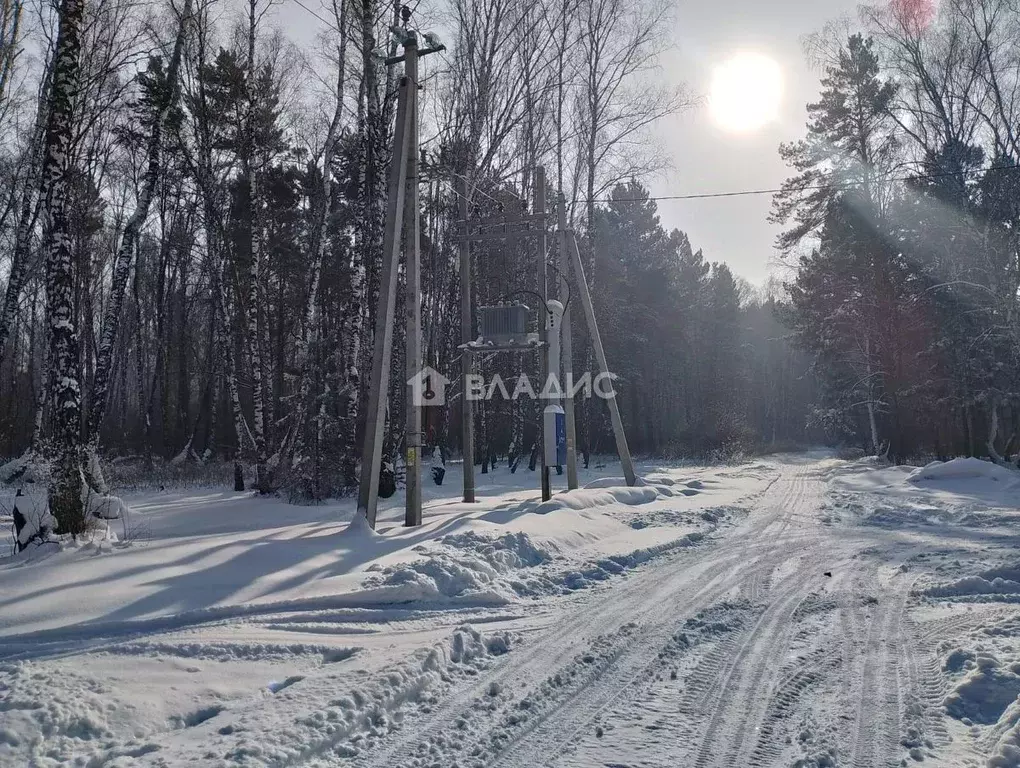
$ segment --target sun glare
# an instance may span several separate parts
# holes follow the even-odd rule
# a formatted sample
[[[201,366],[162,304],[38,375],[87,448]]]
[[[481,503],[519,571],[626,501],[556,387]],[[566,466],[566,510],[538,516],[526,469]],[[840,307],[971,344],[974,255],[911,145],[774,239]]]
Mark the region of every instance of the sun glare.
[[[710,106],[713,119],[723,129],[737,133],[745,133],[757,130],[777,119],[782,95],[782,73],[777,63],[769,57],[754,53],[739,53],[717,67],[713,75],[710,91]]]

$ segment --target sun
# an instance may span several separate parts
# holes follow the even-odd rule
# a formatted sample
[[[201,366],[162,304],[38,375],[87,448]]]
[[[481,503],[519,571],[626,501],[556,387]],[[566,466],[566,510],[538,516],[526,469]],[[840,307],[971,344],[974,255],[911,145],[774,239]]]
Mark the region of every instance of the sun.
[[[710,90],[710,109],[714,121],[725,130],[737,133],[754,132],[777,119],[783,90],[783,81],[781,69],[773,59],[761,54],[745,52],[737,54],[716,68],[713,74]]]

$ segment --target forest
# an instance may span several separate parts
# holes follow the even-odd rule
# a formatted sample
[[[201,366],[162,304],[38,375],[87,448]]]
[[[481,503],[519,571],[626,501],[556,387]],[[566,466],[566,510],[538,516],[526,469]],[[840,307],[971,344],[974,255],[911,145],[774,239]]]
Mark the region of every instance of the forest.
[[[461,333],[457,239],[463,203],[473,218],[532,212],[536,167],[544,167],[550,214],[576,232],[633,452],[645,455],[721,459],[752,451],[821,443],[856,448],[897,461],[920,455],[977,455],[1008,463],[1020,450],[1020,175],[1020,15],[1009,0],[945,0],[936,12],[908,0],[863,9],[860,18],[832,25],[807,42],[822,82],[803,137],[778,148],[792,174],[774,198],[773,219],[784,228],[778,243],[761,243],[761,259],[782,253],[782,267],[765,286],[751,286],[660,220],[648,185],[670,164],[654,130],[664,116],[701,108],[699,93],[664,86],[657,73],[675,8],[655,0],[453,0],[434,11],[375,0],[333,0],[320,8],[258,0],[231,7],[216,0],[61,0],[56,4],[1,0],[0,37],[0,457],[31,456],[50,466],[51,505],[64,531],[83,523],[82,490],[108,491],[108,469],[128,461],[185,473],[204,466],[229,467],[237,486],[308,501],[344,495],[356,487],[379,289],[397,77],[395,26],[443,37],[447,51],[423,60],[420,174],[423,360],[441,372],[458,369]],[[474,408],[480,472],[501,461],[520,472],[533,465],[541,412],[535,402],[496,399]],[[535,244],[487,242],[471,258],[477,308],[535,288]],[[425,445],[455,457],[461,447],[457,391],[426,417]],[[614,449],[603,404],[578,402],[578,443],[585,461]],[[403,437],[404,367],[393,364],[384,453],[397,466]],[[480,358],[482,373],[537,371],[536,355],[523,352]],[[291,40],[279,21],[292,12],[309,15],[321,31],[314,40]],[[573,347],[575,371],[592,370],[592,344],[579,326]],[[402,323],[396,323],[395,355],[403,354]]]

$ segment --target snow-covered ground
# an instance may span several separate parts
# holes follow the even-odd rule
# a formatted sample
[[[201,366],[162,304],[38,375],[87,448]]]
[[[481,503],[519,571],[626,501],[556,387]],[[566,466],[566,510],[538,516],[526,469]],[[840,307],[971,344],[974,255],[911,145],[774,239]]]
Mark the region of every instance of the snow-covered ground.
[[[581,489],[540,504],[531,472],[479,475],[479,504],[462,505],[455,466],[442,487],[426,486],[425,526],[404,529],[400,495],[384,503],[377,533],[351,526],[352,503],[306,507],[219,491],[128,494],[127,540],[0,562],[0,765],[165,766],[685,766],[843,766],[928,765],[1020,767],[1020,533],[1020,474],[980,462],[958,461],[917,470],[844,462],[816,452],[720,467],[641,466],[642,487],[623,488],[618,464],[584,473]]]

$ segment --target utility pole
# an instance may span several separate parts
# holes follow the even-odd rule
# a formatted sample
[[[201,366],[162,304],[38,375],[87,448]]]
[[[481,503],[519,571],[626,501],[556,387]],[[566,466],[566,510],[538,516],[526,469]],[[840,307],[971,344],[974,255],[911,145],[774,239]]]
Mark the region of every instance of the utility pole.
[[[570,232],[566,238],[574,268],[575,282],[585,313],[592,342],[602,376],[609,376],[610,372],[598,328],[591,297],[574,233]],[[636,476],[623,425],[619,408],[614,391],[606,400],[608,405],[618,453],[628,486],[636,486]]]
[[[421,413],[419,404],[414,402],[410,380],[421,372],[421,312],[418,184],[418,99],[417,64],[420,57],[446,49],[426,32],[430,47],[419,51],[416,33],[407,29],[411,14],[409,6],[403,6],[400,11],[404,27],[392,26],[391,30],[403,45],[404,54],[386,60],[387,66],[404,61],[405,73],[401,80],[398,101],[393,157],[390,168],[379,303],[377,310],[371,382],[359,482],[358,513],[364,515],[373,530],[376,522],[383,436],[390,370],[398,267],[402,236],[406,265],[407,344],[408,402],[405,431],[407,455],[405,525],[420,525],[422,521],[420,463],[421,431]],[[405,216],[411,230],[404,232]]]
[[[406,293],[406,400],[405,435],[406,458],[405,491],[405,527],[422,525],[421,468],[422,421],[422,403],[416,402],[413,382],[422,370],[420,253],[418,179],[419,149],[418,120],[418,47],[415,32],[409,32],[404,42],[405,76],[410,83],[408,105],[410,116],[407,140],[407,161],[404,223],[406,228],[404,242]]]
[[[408,106],[412,85],[405,76],[399,87],[393,158],[391,162],[383,247],[383,261],[380,276],[379,306],[377,307],[369,398],[363,442],[361,473],[359,480],[358,514],[365,516],[370,527],[375,528],[381,465],[383,436],[390,369],[392,340],[398,269],[398,251],[400,247],[403,222],[406,168],[408,159],[406,135],[409,129],[410,113]]]
[[[472,373],[473,357],[465,348],[461,355],[462,377],[461,404],[463,475],[463,501],[467,503],[475,503],[473,404],[468,397],[469,379]],[[461,316],[462,342],[465,346],[473,341],[471,301],[471,250],[470,241],[465,237],[459,244],[460,256]],[[460,218],[464,223],[466,236],[469,211],[467,181],[463,178],[458,178],[456,186],[459,204]]]
[[[537,273],[538,291],[542,305],[539,309],[541,316],[539,327],[540,339],[543,343],[547,343],[548,304],[547,260],[548,252],[547,231],[544,222],[539,230],[537,248]],[[551,499],[551,484],[549,462],[554,458],[547,454],[546,447],[549,443],[548,428],[543,417],[542,451],[544,459],[541,463],[541,494],[543,502]],[[534,197],[533,214],[545,217],[547,212],[545,168],[539,165],[535,170],[534,179]],[[550,371],[546,356],[542,354],[539,368],[543,388],[547,382]]]
[[[561,327],[561,343],[567,454],[566,458],[567,482],[569,491],[579,488],[577,470],[575,416],[573,393],[571,320],[569,300],[570,292],[568,283],[569,267],[569,257],[567,251],[566,211],[564,195],[561,190],[557,197],[559,276],[559,298],[564,306]]]

